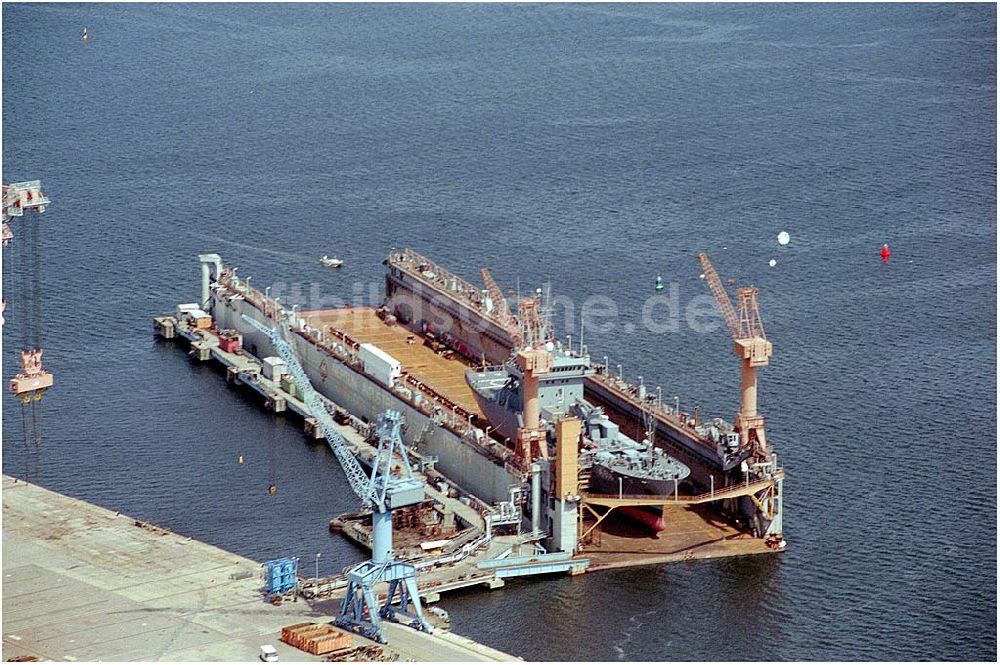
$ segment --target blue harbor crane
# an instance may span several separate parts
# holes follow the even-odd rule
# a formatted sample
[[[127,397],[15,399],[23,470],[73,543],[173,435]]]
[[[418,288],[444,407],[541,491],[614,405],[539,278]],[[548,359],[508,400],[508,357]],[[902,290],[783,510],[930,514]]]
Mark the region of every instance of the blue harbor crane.
[[[243,314],[245,321],[268,336],[277,353],[285,363],[312,415],[321,426],[328,443],[338,459],[352,488],[361,500],[364,507],[372,512],[372,558],[350,570],[348,574],[348,588],[338,616],[333,623],[340,627],[357,632],[384,645],[387,641],[381,619],[401,621],[402,616],[411,627],[430,633],[433,629],[424,617],[416,584],[415,567],[395,558],[393,553],[392,510],[420,503],[425,499],[424,482],[414,477],[401,436],[402,414],[393,410],[384,411],[376,420],[378,447],[370,475],[366,474],[337,428],[323,401],[313,387],[287,338],[289,334],[287,323],[282,319],[279,323],[280,330],[272,329]],[[379,608],[374,587],[383,582],[388,583],[388,591],[383,605]],[[399,475],[393,475],[393,466],[399,466]]]

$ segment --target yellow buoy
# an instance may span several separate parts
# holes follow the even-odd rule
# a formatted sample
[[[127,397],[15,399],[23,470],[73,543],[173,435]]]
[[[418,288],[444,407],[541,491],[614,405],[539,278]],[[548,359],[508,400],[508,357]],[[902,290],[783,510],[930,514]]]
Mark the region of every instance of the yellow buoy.
[[[272,484],[271,483],[268,487],[268,493],[271,495],[275,495],[277,490],[276,485]]]

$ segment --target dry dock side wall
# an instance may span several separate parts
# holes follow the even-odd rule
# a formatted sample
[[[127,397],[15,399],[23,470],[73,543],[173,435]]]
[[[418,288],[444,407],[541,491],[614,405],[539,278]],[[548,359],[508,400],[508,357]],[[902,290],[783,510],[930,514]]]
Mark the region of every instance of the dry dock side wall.
[[[406,445],[412,445],[431,419],[364,375],[347,366],[298,335],[293,335],[297,355],[313,385],[319,392],[356,416],[372,422],[377,414],[387,409],[401,411],[408,426],[403,436]],[[484,501],[492,503],[508,499],[508,487],[519,482],[517,478],[500,465],[462,441],[460,437],[443,427],[432,425],[423,436],[418,449],[423,456],[432,455],[438,458],[437,468],[446,476]],[[234,328],[243,333],[243,348],[258,358],[274,355],[275,351],[267,337],[241,320],[243,313],[269,326],[273,324],[258,310],[241,299],[230,302],[224,298],[213,298],[213,314],[219,328]]]
[[[389,309],[399,317],[402,323],[411,329],[420,332],[422,323],[429,323],[436,334],[449,333],[467,346],[471,357],[484,358],[490,365],[504,362],[510,354],[510,340],[506,332],[496,324],[477,313],[470,313],[467,308],[445,295],[432,289],[398,268],[392,267],[386,277],[386,303]]]

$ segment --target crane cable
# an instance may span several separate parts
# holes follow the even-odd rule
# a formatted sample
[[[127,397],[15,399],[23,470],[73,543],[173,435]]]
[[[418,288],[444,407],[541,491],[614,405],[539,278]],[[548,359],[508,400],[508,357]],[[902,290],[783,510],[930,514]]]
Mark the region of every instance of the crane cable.
[[[277,493],[276,474],[276,446],[275,439],[277,435],[277,424],[272,418],[267,437],[268,476],[268,494],[273,496]]]
[[[27,277],[31,268],[28,247],[26,243],[30,244],[30,238],[24,232],[26,224],[18,224],[18,236],[13,239],[7,253],[5,264],[10,264],[5,281],[5,292],[13,295],[14,307],[6,316],[14,318],[14,328],[17,334],[18,344],[14,346],[20,350],[30,349],[30,341],[32,327],[29,320],[32,314],[30,298],[30,290],[27,283]],[[32,424],[35,420],[31,411],[30,396],[26,399],[21,395],[16,395],[20,403],[21,421],[24,451],[24,474],[27,481],[31,476],[31,453],[35,430]],[[15,356],[15,373],[19,371],[21,366],[21,359],[19,351]]]
[[[17,325],[20,344],[19,348],[22,352],[30,348],[31,326],[30,322],[31,314],[30,291],[28,281],[28,277],[30,269],[29,246],[30,240],[25,231],[27,225],[23,223],[24,216],[19,228],[21,238],[14,237],[16,245],[14,249],[16,266],[14,272],[15,280],[14,287],[18,304],[18,311],[14,314],[17,318]],[[19,395],[25,462],[25,475],[27,480],[29,476],[29,463],[33,429],[29,426],[32,420],[30,412],[30,398],[26,400],[25,396]],[[18,362],[15,366],[21,368],[19,353]]]
[[[38,350],[42,349],[41,292],[40,225],[34,214],[22,216],[21,229],[25,237],[17,251],[21,268],[17,287],[21,295],[21,348],[26,351]],[[42,414],[39,402],[43,391],[35,391],[21,396],[22,424],[26,453],[29,457],[34,449],[37,475],[38,450],[42,442]]]

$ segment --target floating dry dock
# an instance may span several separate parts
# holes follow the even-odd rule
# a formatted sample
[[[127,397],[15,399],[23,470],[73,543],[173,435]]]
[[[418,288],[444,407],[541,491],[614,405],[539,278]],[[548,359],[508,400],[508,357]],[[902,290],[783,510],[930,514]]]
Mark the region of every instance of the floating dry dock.
[[[30,658],[58,661],[255,661],[261,644],[273,644],[281,661],[321,661],[325,657],[311,655],[280,642],[281,627],[305,621],[329,621],[325,613],[337,610],[303,601],[272,605],[262,598],[259,563],[96,506],[3,476],[3,597],[2,601],[3,659]],[[511,656],[451,633],[436,631],[432,636],[398,624],[389,624],[390,646],[378,645],[355,634],[354,643],[369,660],[377,653],[400,660],[443,661],[517,660]]]
[[[472,325],[460,308],[482,308],[481,291],[416,254],[403,252],[387,259],[387,306],[380,309],[357,307],[293,312],[239,278],[217,255],[202,255],[202,301],[153,320],[159,337],[186,342],[193,359],[220,363],[228,379],[260,394],[267,409],[302,416],[307,436],[322,436],[306,406],[297,398],[294,385],[274,374],[274,350],[266,336],[243,322],[243,316],[271,327],[278,318],[290,322],[291,344],[309,378],[362,462],[373,453],[366,441],[367,423],[386,408],[401,411],[408,426],[402,435],[440,513],[472,512],[459,536],[445,539],[442,549],[417,558],[422,596],[434,598],[442,591],[476,584],[494,588],[511,576],[558,572],[574,574],[604,568],[781,551],[781,490],[784,474],[773,455],[754,465],[728,466],[691,420],[660,405],[648,406],[641,389],[599,372],[587,378],[586,394],[621,422],[623,431],[639,422],[645,408],[656,427],[655,443],[692,468],[687,485],[670,495],[600,494],[588,487],[588,469],[579,466],[571,427],[566,442],[554,444],[561,453],[527,466],[512,441],[496,436],[464,376],[508,347],[509,322],[492,310],[490,326]],[[624,509],[637,507],[662,511],[667,529],[655,536],[618,516]],[[453,335],[436,333],[413,318],[422,301],[427,307],[422,316],[453,317]],[[365,350],[374,346],[397,364],[388,375],[375,371],[365,362]],[[305,582],[311,593],[323,595],[339,587],[334,579]],[[364,544],[363,519],[342,523],[346,534]]]

